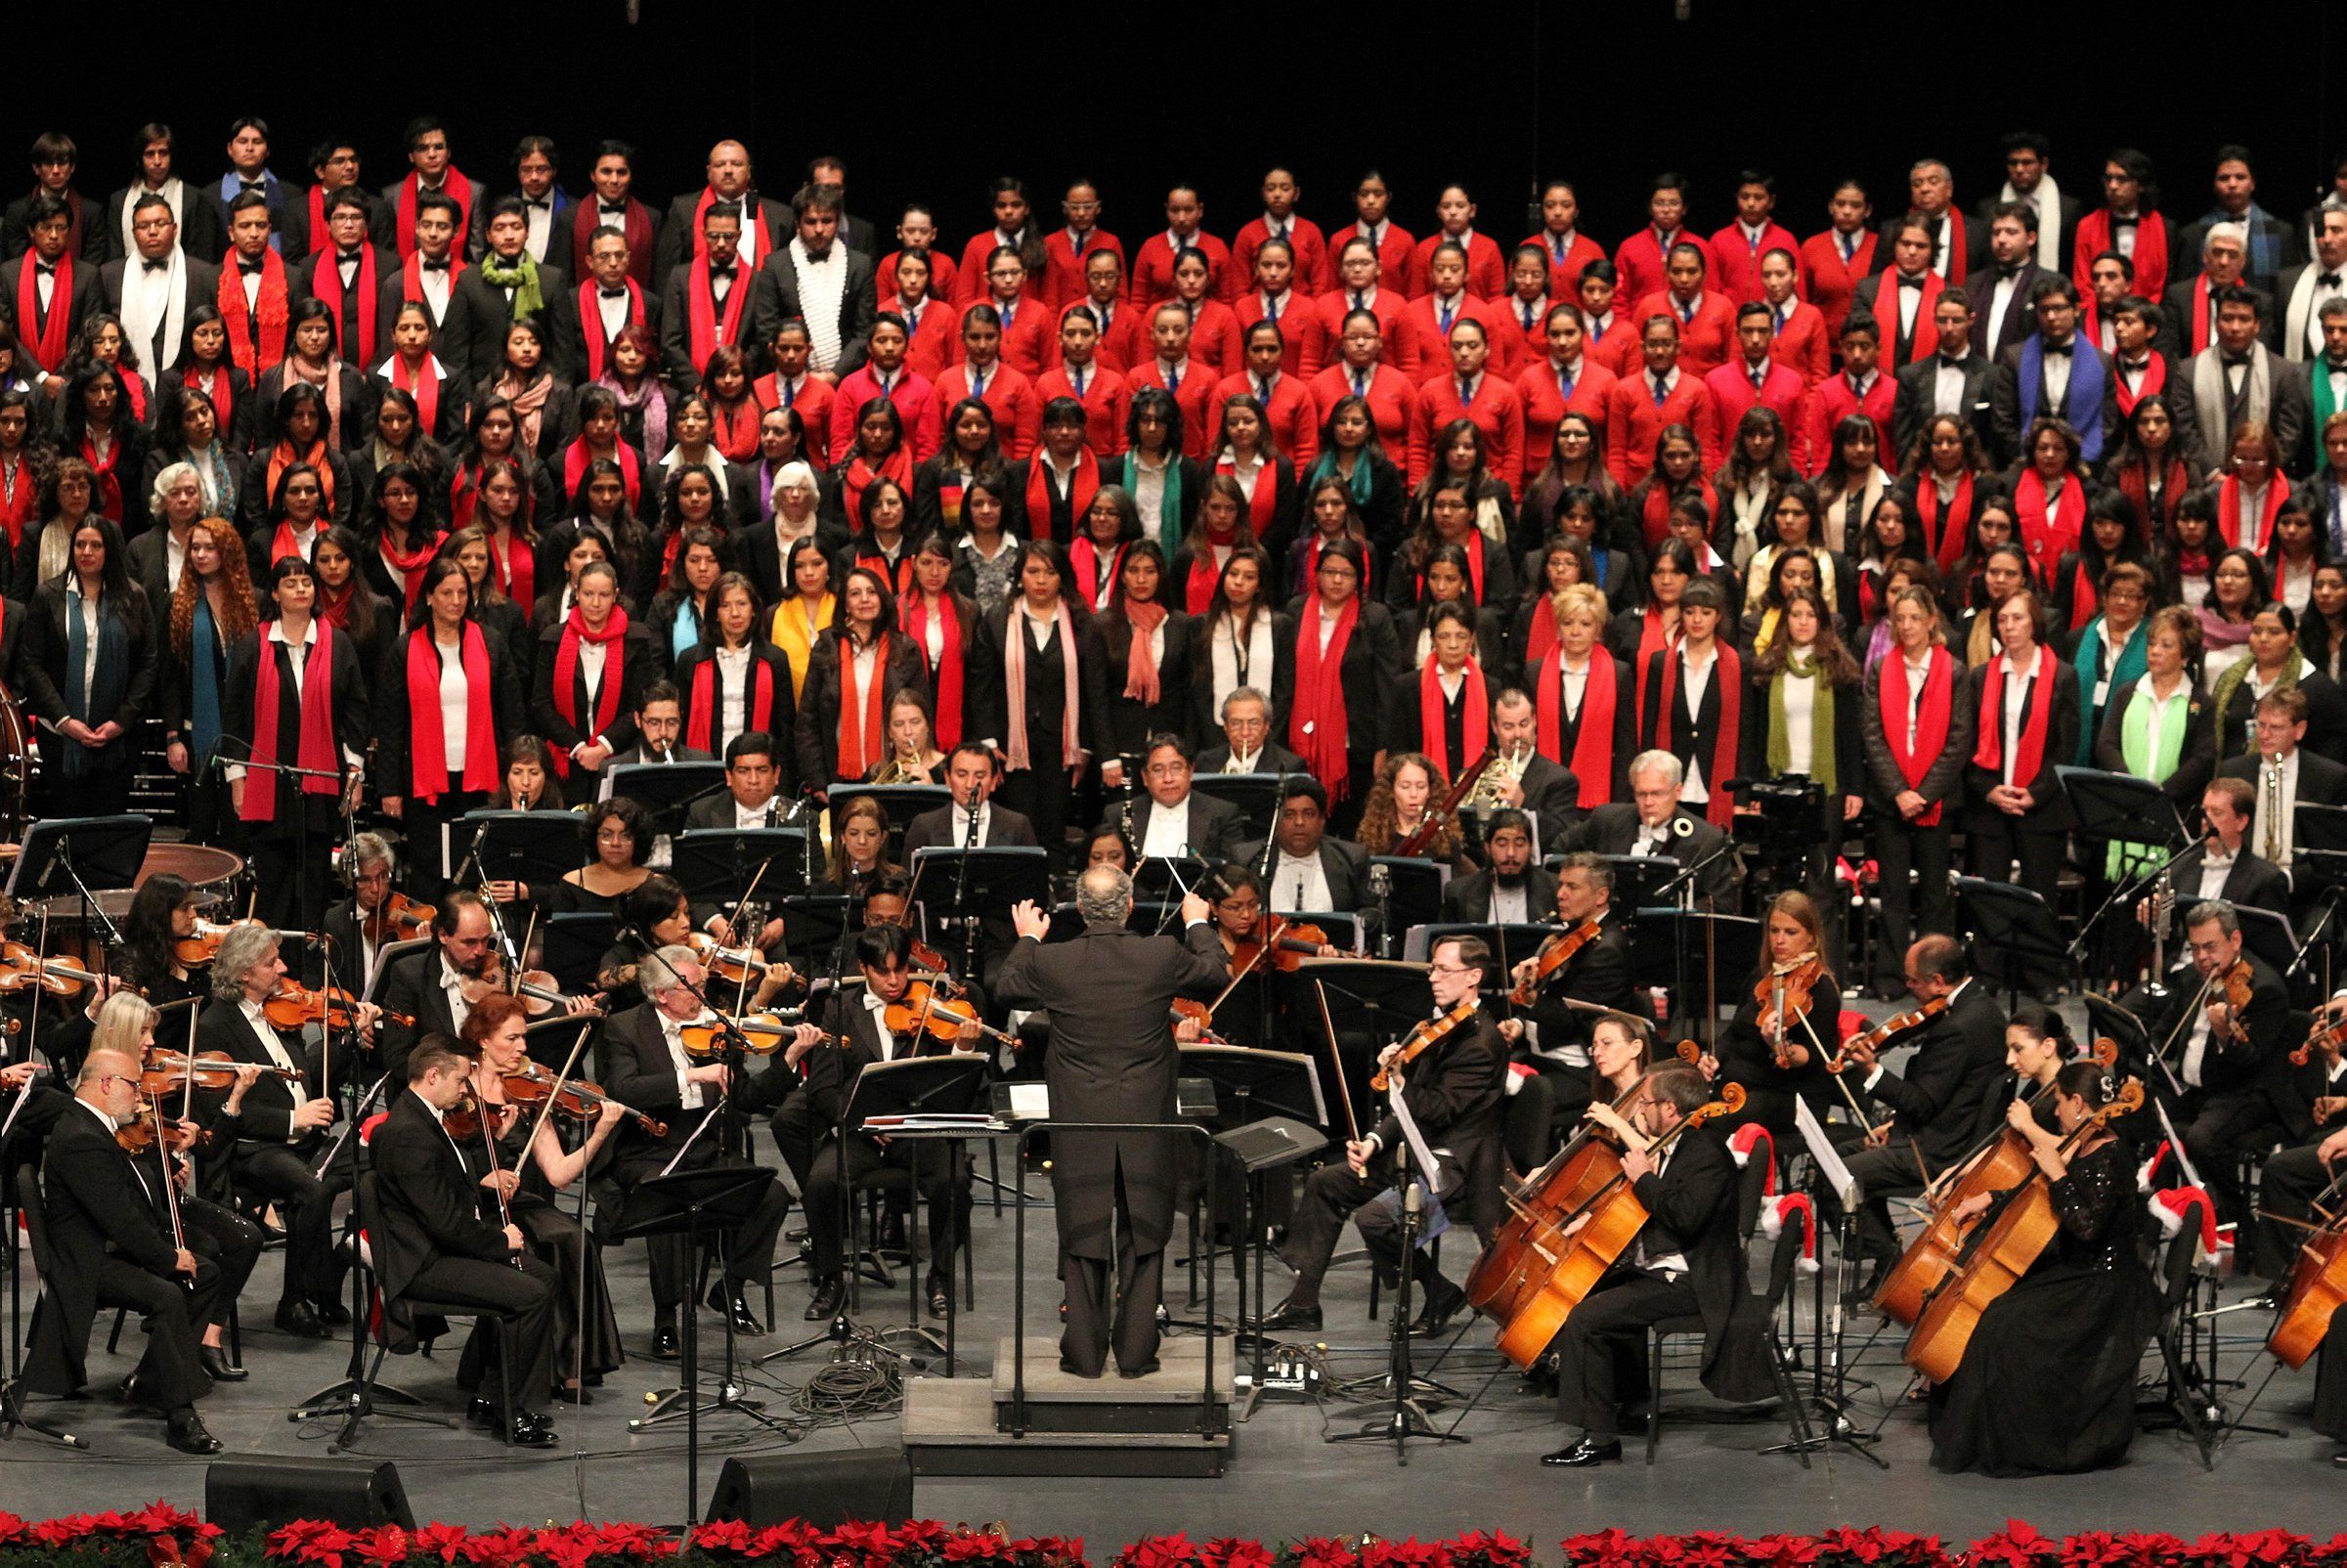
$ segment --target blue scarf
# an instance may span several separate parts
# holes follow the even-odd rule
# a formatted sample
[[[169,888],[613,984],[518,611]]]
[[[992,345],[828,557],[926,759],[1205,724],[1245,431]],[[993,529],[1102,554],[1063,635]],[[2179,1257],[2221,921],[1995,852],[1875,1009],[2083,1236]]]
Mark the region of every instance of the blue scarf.
[[[691,598],[688,593],[681,601],[672,630],[672,652],[674,660],[680,660],[701,642],[699,616]]]
[[[217,627],[209,610],[208,596],[200,591],[196,593],[191,641],[193,752],[194,763],[198,766],[214,758],[222,733]]]
[[[1365,451],[1358,456],[1352,476],[1345,481],[1356,508],[1367,506],[1371,491],[1371,469]],[[1325,477],[1339,477],[1335,452],[1329,451],[1320,455],[1304,481],[1302,488],[1308,495]]]
[[[68,578],[65,612],[67,625],[66,680],[64,695],[67,715],[95,727],[110,719],[119,710],[128,685],[129,658],[127,630],[115,605],[102,597],[99,606],[99,651],[93,682],[85,690],[84,672],[88,659],[88,645],[79,586]],[[59,747],[59,770],[68,778],[96,772],[100,752],[74,742]],[[128,742],[126,735],[103,750],[109,751]]]
[[[2094,749],[2104,706],[2095,702],[2098,653],[2105,618],[2098,614],[2080,635],[2073,665],[2085,708],[2075,757],[2075,766],[2093,766]],[[2139,621],[2117,652],[2108,678],[2108,691],[2115,693],[2131,681],[2140,679],[2146,675],[2147,619]]]
[[[2059,415],[2082,438],[2082,460],[2090,466],[2099,463],[2103,455],[2102,406],[2109,370],[2100,352],[2080,335],[2072,335],[2071,371]],[[2033,332],[2022,342],[2020,359],[2021,424],[2024,430],[2038,415],[2037,402],[2041,392],[2043,359],[2041,334]]]

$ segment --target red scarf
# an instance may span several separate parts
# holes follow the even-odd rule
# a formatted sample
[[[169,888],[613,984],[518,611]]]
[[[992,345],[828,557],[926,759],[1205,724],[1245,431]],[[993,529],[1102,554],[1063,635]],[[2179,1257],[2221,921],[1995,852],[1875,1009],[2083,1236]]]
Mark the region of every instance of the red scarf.
[[[940,632],[940,656],[932,680],[935,698],[934,741],[938,750],[950,753],[962,740],[964,688],[963,631],[959,623],[958,610],[950,593],[938,596],[936,614]],[[910,643],[927,659],[930,609],[924,596],[915,591],[906,595],[900,603],[900,620]]]
[[[1569,763],[1579,785],[1579,805],[1586,810],[1608,802],[1612,796],[1613,747],[1618,702],[1617,669],[1613,659],[1601,643],[1591,648],[1574,749]],[[1551,760],[1562,762],[1562,696],[1563,661],[1559,651],[1552,666],[1538,666],[1536,698],[1539,749]]]
[[[428,534],[405,555],[396,549],[385,535],[378,538],[378,554],[387,567],[399,575],[403,588],[403,615],[413,610],[424,572],[437,552],[441,537]],[[420,515],[416,523],[423,523]]]
[[[5,526],[11,551],[21,546],[26,526],[37,517],[39,484],[35,477],[29,453],[21,451],[13,475],[13,487],[6,483],[6,474],[0,472],[0,526]]]
[[[900,443],[896,449],[882,458],[877,467],[860,452],[848,460],[841,474],[842,501],[851,532],[859,534],[863,531],[862,499],[865,491],[876,478],[886,477],[897,484],[909,497],[912,485],[913,463],[909,447]]]
[[[1255,539],[1261,540],[1269,536],[1277,507],[1277,474],[1275,461],[1267,459],[1257,473],[1253,494],[1249,499],[1248,525]],[[1227,475],[1237,479],[1237,471],[1227,452],[1217,462],[1215,472],[1217,476]],[[1081,511],[1077,515],[1080,528]]]
[[[17,327],[20,344],[46,373],[57,374],[68,352],[74,260],[70,248],[61,257],[53,277],[52,306],[44,327],[36,332],[35,327],[38,322],[37,260],[29,249],[22,255],[17,300]]]
[[[2140,212],[2135,225],[2136,242],[2132,259],[2136,277],[2130,290],[2155,302],[2160,296],[2166,280],[2167,256],[2164,225],[2152,212]],[[2081,293],[2091,292],[2091,258],[2116,248],[2112,240],[2113,222],[2107,207],[2083,215],[2077,226],[2074,239],[2076,263],[2073,269]]]
[[[1029,471],[1024,496],[1029,536],[1035,538],[1051,538],[1051,503],[1055,493],[1050,457],[1040,448],[1029,461]],[[1100,486],[1098,462],[1088,446],[1079,450],[1069,492],[1070,537],[1082,535],[1086,513]]]
[[[411,739],[411,781],[414,798],[436,804],[447,790],[449,770],[440,719],[442,665],[430,620],[410,634],[407,667]],[[459,787],[466,793],[485,793],[496,788],[501,766],[492,715],[491,670],[486,641],[479,624],[468,619],[463,628],[459,653],[468,687],[465,762]]]
[[[2137,391],[2129,392],[2125,378],[2114,360],[2109,369],[2110,381],[2118,409],[2124,418],[2131,418],[2135,408],[2142,398],[2164,392],[2167,379],[2167,362],[2161,354],[2153,353],[2149,356],[2142,381]]]
[[[2160,501],[2155,510],[2151,499],[2147,470],[2139,464],[2125,464],[2117,470],[2117,486],[2155,538],[2174,517],[2176,505],[2187,484],[2187,471],[2182,461],[2171,457],[2163,466]]]
[[[712,415],[711,446],[732,462],[747,463],[759,454],[759,426],[764,410],[748,394],[728,405],[712,394],[707,399]]]
[[[1906,743],[1908,706],[1912,696],[1904,651],[1895,645],[1881,663],[1878,695],[1881,723],[1893,761],[1908,789],[1918,790],[1932,765],[1943,752],[1950,727],[1955,661],[1943,647],[1931,648],[1912,747]],[[1937,827],[1942,817],[1942,804],[1934,800],[1915,822],[1918,827]]]
[[[1635,696],[1641,714],[1645,703],[1647,673],[1651,657],[1655,652],[1677,648],[1681,635],[1675,631],[1665,634],[1659,606],[1650,603],[1642,613],[1640,634],[1634,665]]]
[[[1317,592],[1305,599],[1298,620],[1295,661],[1296,683],[1289,720],[1289,746],[1303,758],[1308,770],[1323,784],[1332,802],[1346,798],[1350,788],[1346,701],[1340,677],[1343,659],[1359,618],[1359,595],[1346,599],[1324,655],[1320,633],[1322,602]]]
[[[209,371],[200,371],[192,368],[182,372],[184,387],[204,393],[212,403],[216,418],[216,436],[229,430],[232,420],[235,396],[233,378],[228,366],[215,364]]]
[[[2024,789],[2038,777],[2045,754],[2051,713],[2056,704],[2054,685],[2058,666],[2049,651],[2041,645],[2032,650],[2037,661],[2032,680],[2045,690],[2031,692],[2020,736],[2013,777]],[[1978,717],[1978,741],[1972,764],[2002,778],[2003,749],[2003,689],[2007,657],[2000,655],[1987,665]]]
[[[2082,551],[2074,556],[2072,599],[2068,630],[2077,631],[2093,619],[2099,608],[2099,598],[2093,575],[2089,570]]]
[[[266,468],[264,498],[274,501],[281,477],[286,468],[296,463],[307,464],[316,473],[321,489],[320,517],[330,517],[335,503],[335,490],[327,450],[323,439],[303,453],[294,453],[288,439],[281,438],[271,452]]]
[[[1439,675],[1439,661],[1430,658],[1419,676],[1419,700],[1422,748],[1444,781],[1456,777],[1456,770],[1482,756],[1488,742],[1489,715],[1485,679],[1478,661],[1471,655],[1463,667],[1461,757],[1454,758],[1449,754],[1445,718],[1446,706]]]
[[[1724,831],[1732,829],[1735,803],[1726,782],[1737,776],[1736,756],[1740,734],[1743,680],[1740,660],[1732,647],[1715,640],[1716,660],[1710,685],[1718,695],[1718,719],[1712,758],[1705,763],[1705,783],[1710,793],[1705,811],[1708,820]],[[1666,678],[1657,725],[1655,749],[1670,751],[1683,658],[1675,656],[1665,659]]]
[[[374,363],[377,338],[376,303],[378,294],[374,246],[363,243],[352,290],[356,297],[356,354],[349,343],[342,344],[343,356],[363,368]],[[336,250],[330,243],[312,258],[311,294],[331,309],[338,336],[346,303]],[[318,192],[312,190],[313,204],[318,200]],[[224,291],[230,280],[223,278]]]
[[[554,708],[567,725],[588,742],[606,733],[619,717],[625,682],[624,639],[630,626],[625,606],[614,605],[600,632],[587,627],[581,608],[573,604],[558,642],[552,676]],[[591,642],[606,648],[604,677],[597,694],[593,723],[582,731],[577,712],[576,677],[582,642]],[[550,748],[556,775],[568,778],[572,761],[566,749]]]
[[[81,444],[80,455],[93,467],[97,481],[93,508],[120,527],[124,515],[122,487],[116,468],[123,452],[123,442],[118,434],[110,443],[103,462],[97,455],[93,443],[86,435]]]
[[[508,549],[501,551],[493,529],[483,524],[492,559],[492,569],[505,596],[521,606],[535,603],[534,586],[535,549],[526,543],[515,539]]]
[[[233,251],[219,278],[216,294],[233,361],[255,383],[285,357],[290,293],[283,262],[276,249],[265,249],[255,303],[248,309],[241,282],[242,275]]]
[[[1556,624],[1553,606],[1543,592],[1536,601],[1528,624],[1522,664],[1525,669],[1536,669],[1556,645]]]
[[[146,380],[136,371],[124,367],[116,366],[125,385],[133,417],[143,421],[148,417],[148,392]]]
[[[2228,474],[2220,483],[2218,490],[2218,525],[2226,546],[2238,547],[2242,537],[2242,525],[2239,482],[2237,475]],[[2278,474],[2269,478],[2262,504],[2258,530],[2262,548],[2271,544],[2275,520],[2286,498],[2286,487]]]
[[[2045,480],[2033,466],[2024,470],[2015,485],[2014,502],[2020,540],[2040,581],[2049,581],[2061,555],[2078,544],[2086,505],[2083,485],[2073,476],[2066,476],[2063,489],[2069,520],[2057,524],[2049,520]]]
[[[402,296],[404,303],[425,304],[428,313],[431,306],[420,288],[420,261],[403,267]],[[466,265],[461,255],[461,243],[454,243],[449,258],[448,278],[452,301],[455,287]],[[403,251],[403,256],[413,258],[412,252]]]
[[[306,558],[296,543],[293,528],[288,520],[282,520],[273,534],[269,564],[273,569],[277,562],[289,557]],[[327,525],[322,514],[320,525],[321,530]]]
[[[625,442],[615,442],[612,458],[622,470],[625,496],[630,509],[638,507],[641,489],[641,466],[634,449]],[[571,443],[564,456],[564,493],[574,497],[578,496],[587,465],[597,457],[587,450],[585,439],[581,438]]]
[[[1195,617],[1206,616],[1219,584],[1222,567],[1216,563],[1215,547],[1235,547],[1240,539],[1238,531],[1219,539],[1207,528],[1200,545],[1194,549],[1184,590],[1186,612]],[[1316,582],[1317,549],[1298,582]]]
[[[1969,469],[1960,474],[1943,520],[1941,516],[1936,478],[1929,472],[1918,476],[1915,495],[1917,511],[1925,541],[1943,577],[1952,573],[1968,544],[1974,499],[1974,476]]]
[[[1922,278],[1908,355],[1897,363],[1901,365],[1917,363],[1931,358],[1937,350],[1938,340],[1935,319],[1935,303],[1944,286],[1961,283],[1961,261],[1954,261],[1945,284],[1938,274],[1927,268]],[[1897,273],[1893,267],[1881,273],[1876,301],[1876,315],[1884,347],[1885,374],[1891,364],[1900,323]],[[1959,222],[1951,210],[1950,224]]]
[[[333,630],[330,624],[316,620],[305,662],[300,697],[300,720],[296,765],[307,771],[299,778],[298,793],[333,797],[340,792],[340,774],[334,735],[334,694],[332,688]],[[255,673],[253,759],[275,762],[283,757],[279,749],[280,678],[273,641],[265,628],[259,634]],[[274,821],[279,774],[265,767],[247,770],[239,818],[247,822]]]
[[[717,736],[717,720],[716,690],[720,672],[714,654],[697,662],[692,677],[684,743],[687,747],[714,754],[722,752]],[[771,731],[770,719],[774,698],[774,680],[771,662],[754,654],[749,663],[750,691],[745,707],[745,729]]]
[[[419,177],[413,170],[399,186],[396,200],[395,237],[398,252],[405,259],[416,255],[414,228]],[[440,192],[456,202],[460,210],[455,226],[454,252],[461,252],[468,233],[473,201],[472,188],[468,179],[452,165],[445,169]],[[455,282],[455,264],[452,256],[451,283]]]
[[[1673,489],[1658,473],[1648,484],[1641,511],[1642,525],[1649,549],[1657,548],[1668,536],[1672,502],[1681,491]],[[1682,489],[1690,490],[1704,501],[1708,515],[1717,520],[1718,509],[1717,495],[1710,483],[1696,476]]]
[[[578,305],[586,355],[587,381],[601,379],[609,345],[603,333],[598,282],[589,276],[579,287]],[[624,284],[629,295],[627,319],[630,324],[646,321],[642,289],[630,276]],[[583,257],[587,252],[583,242],[578,252]]]
[[[391,385],[413,396],[415,402],[418,433],[429,437],[436,428],[442,378],[430,358],[425,361],[424,373],[419,374],[411,370],[404,358],[394,356],[389,365]]]
[[[692,261],[687,283],[688,306],[688,352],[695,372],[707,365],[711,353],[720,344],[736,342],[739,325],[752,284],[746,269],[737,262],[735,276],[720,319],[712,294],[709,261],[696,233],[696,258]]]
[[[2204,273],[2195,278],[2193,292],[2192,317],[2188,356],[2205,351],[2210,342],[2209,280]]]
[[[887,685],[892,633],[882,632],[873,643],[872,675],[866,688],[857,689],[852,639],[843,628],[836,636],[840,660],[840,708],[836,776],[843,779],[859,779],[887,757],[883,720],[888,703]]]

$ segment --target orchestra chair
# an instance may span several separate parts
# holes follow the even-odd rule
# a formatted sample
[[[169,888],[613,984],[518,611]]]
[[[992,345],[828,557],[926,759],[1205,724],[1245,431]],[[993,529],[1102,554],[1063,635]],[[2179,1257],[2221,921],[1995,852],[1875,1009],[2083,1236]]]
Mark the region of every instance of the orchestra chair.
[[[54,1309],[48,1299],[46,1283],[54,1277],[38,1163],[28,1160],[15,1169],[9,1196],[15,1214],[21,1215],[25,1244],[41,1285],[25,1322],[27,1347],[44,1307]],[[10,1419],[30,1430],[71,1447],[87,1449],[87,1443],[52,1421],[26,1414],[23,1409],[22,1383],[25,1346],[10,1346],[15,1374],[8,1380]],[[0,1426],[0,1438],[13,1437],[13,1427]]]

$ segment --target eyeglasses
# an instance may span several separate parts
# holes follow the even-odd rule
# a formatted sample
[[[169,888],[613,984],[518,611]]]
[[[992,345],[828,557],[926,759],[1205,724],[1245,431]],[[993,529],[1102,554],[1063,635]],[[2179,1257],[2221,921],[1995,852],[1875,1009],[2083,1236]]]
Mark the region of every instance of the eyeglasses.
[[[1461,975],[1475,971],[1465,966],[1442,964],[1431,964],[1427,972],[1431,975]]]

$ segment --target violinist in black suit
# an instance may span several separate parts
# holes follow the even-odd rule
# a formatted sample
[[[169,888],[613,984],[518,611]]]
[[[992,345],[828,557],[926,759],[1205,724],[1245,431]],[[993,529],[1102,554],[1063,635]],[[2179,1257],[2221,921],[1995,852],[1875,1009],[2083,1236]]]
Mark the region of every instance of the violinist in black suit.
[[[483,1186],[472,1179],[443,1118],[468,1089],[475,1057],[448,1036],[421,1039],[407,1061],[406,1090],[393,1096],[384,1120],[369,1138],[372,1205],[380,1221],[370,1239],[374,1266],[388,1317],[396,1322],[403,1297],[475,1308],[503,1320],[504,1328],[495,1341],[504,1355],[513,1403],[509,1410],[476,1397],[471,1414],[491,1424],[514,1447],[550,1448],[556,1443],[550,1418],[528,1408],[552,1387],[558,1325],[553,1268],[530,1253],[521,1229],[482,1218]],[[489,1348],[478,1336],[465,1356],[465,1374],[479,1374],[475,1351]]]
[[[438,901],[430,928],[432,945],[397,958],[384,972],[378,990],[385,1013],[402,1015],[413,1022],[403,1024],[387,1016],[379,1028],[382,1066],[395,1084],[404,1081],[407,1056],[419,1037],[437,1033],[456,1035],[467,1012],[466,986],[482,979],[494,938],[488,907],[478,893],[456,889]]]
[[[612,1096],[667,1124],[665,1135],[656,1137],[634,1122],[628,1123],[612,1173],[623,1187],[670,1169],[751,1168],[731,1122],[778,1108],[800,1083],[795,1069],[823,1035],[814,1025],[798,1024],[778,1063],[736,1081],[732,1067],[714,1056],[700,1061],[684,1049],[682,1026],[708,1018],[702,1000],[705,973],[689,947],[662,947],[639,962],[637,983],[649,1001],[609,1019],[604,1032],[605,1079]],[[768,1183],[750,1218],[721,1238],[722,1278],[713,1279],[707,1300],[712,1309],[730,1313],[736,1333],[755,1337],[766,1331],[747,1303],[748,1285],[765,1281],[790,1201],[779,1183]],[[687,1301],[692,1276],[690,1246],[679,1238],[662,1238],[648,1246],[655,1310],[655,1358],[671,1359],[678,1352],[677,1308]],[[702,1128],[714,1114],[718,1124]]]
[[[1555,943],[1593,924],[1595,936],[1576,942],[1570,954],[1539,983],[1533,1004],[1498,1025],[1515,1058],[1532,1067],[1537,1076],[1520,1087],[1516,1102],[1534,1101],[1536,1109],[1509,1111],[1511,1134],[1528,1123],[1544,1146],[1547,1131],[1575,1122],[1593,1095],[1591,1037],[1601,1016],[1570,1002],[1626,1012],[1633,999],[1628,918],[1613,905],[1614,869],[1599,855],[1581,850],[1563,856],[1555,876],[1551,902],[1560,931]],[[1540,953],[1519,962],[1508,979],[1516,985],[1529,984],[1551,949],[1545,944]]]
[[[1678,794],[1683,774],[1678,759],[1664,750],[1640,753],[1629,766],[1632,805],[1609,804],[1595,808],[1566,838],[1561,848],[1608,856],[1668,856],[1685,866],[1706,865],[1698,880],[1699,894],[1716,901],[1728,894],[1733,881],[1732,856],[1717,853],[1725,838],[1718,828],[1679,806]]]
[[[829,1133],[808,1163],[804,1193],[812,1257],[809,1275],[815,1288],[804,1315],[808,1322],[825,1322],[837,1315],[843,1298],[842,1258],[846,1201],[857,1181],[885,1165],[911,1172],[928,1211],[930,1263],[923,1293],[932,1316],[942,1320],[948,1308],[954,1251],[968,1198],[968,1166],[960,1152],[936,1140],[882,1141],[840,1125],[864,1067],[928,1054],[923,1034],[893,1032],[884,1020],[888,1006],[902,1002],[912,982],[911,931],[900,926],[867,926],[855,938],[855,958],[866,984],[842,988],[829,998],[823,1027],[833,1042],[814,1055],[805,1085],[814,1125]],[[957,1053],[976,1052],[982,1037],[977,1023],[965,1024],[950,1048]]]
[[[2287,1075],[2283,1024],[2290,1006],[2287,986],[2278,972],[2244,947],[2238,913],[2222,899],[2207,899],[2191,906],[2183,920],[2195,974],[2183,976],[2151,1025],[2151,1042],[2169,1069],[2149,1064],[2147,1086],[2169,1097],[2171,1117],[2184,1137],[2186,1151],[2219,1207],[2218,1221],[2248,1220],[2237,1168],[2243,1151],[2268,1152],[2287,1135],[2269,1090]],[[2235,1005],[2244,990],[2247,1004]]]
[[[87,1382],[86,1343],[98,1310],[110,1305],[137,1311],[146,1320],[147,1347],[126,1387],[127,1397],[166,1414],[171,1446],[195,1455],[215,1455],[224,1447],[204,1426],[194,1406],[211,1387],[199,1359],[197,1326],[209,1321],[223,1282],[219,1267],[177,1242],[157,1207],[157,1198],[114,1134],[138,1112],[140,1058],[130,1051],[94,1050],[83,1064],[72,1101],[48,1137],[42,1164],[42,1195],[22,1195],[44,1204],[50,1266],[44,1309],[36,1314],[24,1371],[24,1385],[33,1392],[72,1397]]]
[[[1739,1174],[1723,1144],[1709,1129],[1681,1125],[1711,1099],[1711,1087],[1696,1067],[1674,1063],[1647,1073],[1630,1120],[1605,1106],[1591,1105],[1589,1117],[1612,1128],[1624,1144],[1623,1172],[1648,1217],[1624,1259],[1569,1316],[1555,1345],[1559,1419],[1582,1430],[1578,1440],[1541,1458],[1546,1466],[1583,1467],[1620,1460],[1622,1416],[1655,1397],[1642,1374],[1647,1329],[1655,1324],[1693,1314],[1703,1322],[1702,1382],[1717,1398],[1740,1403],[1766,1398],[1773,1387],[1761,1318],[1753,1311],[1737,1219]]]

